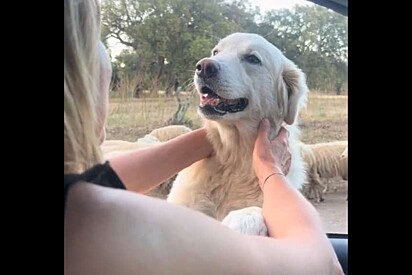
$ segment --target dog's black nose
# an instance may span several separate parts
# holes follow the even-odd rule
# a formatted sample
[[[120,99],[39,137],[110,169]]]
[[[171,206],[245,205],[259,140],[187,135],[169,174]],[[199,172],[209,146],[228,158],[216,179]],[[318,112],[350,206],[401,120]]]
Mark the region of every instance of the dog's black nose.
[[[196,64],[196,73],[198,77],[203,78],[210,78],[216,76],[219,70],[220,70],[220,66],[218,62],[212,59],[208,58],[205,58],[201,60]]]

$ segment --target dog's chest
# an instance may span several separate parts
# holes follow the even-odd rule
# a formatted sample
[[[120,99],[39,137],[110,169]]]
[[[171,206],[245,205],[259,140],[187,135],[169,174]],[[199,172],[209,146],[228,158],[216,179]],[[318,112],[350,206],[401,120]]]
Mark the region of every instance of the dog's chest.
[[[244,157],[242,161],[222,163],[216,160],[210,160],[216,163],[209,163],[209,166],[215,167],[215,169],[207,169],[206,174],[202,176],[203,182],[199,184],[201,185],[203,190],[208,189],[207,195],[216,208],[216,218],[221,221],[230,211],[250,206],[261,206],[261,191],[259,187],[258,182],[252,167],[252,161]]]
[[[260,189],[256,181],[251,181],[246,187],[246,185],[238,189],[233,188],[227,192],[225,197],[219,201],[215,201],[216,209],[216,219],[220,220],[220,221],[224,219],[230,211],[236,210],[251,206],[257,206],[262,207],[262,194]]]

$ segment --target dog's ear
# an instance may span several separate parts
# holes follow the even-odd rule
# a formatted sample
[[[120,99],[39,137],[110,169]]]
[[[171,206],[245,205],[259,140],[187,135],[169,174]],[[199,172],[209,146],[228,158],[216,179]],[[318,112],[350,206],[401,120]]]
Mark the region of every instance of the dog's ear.
[[[286,104],[284,104],[284,120],[287,124],[291,125],[295,120],[299,111],[303,105],[306,101],[307,96],[308,92],[308,88],[306,84],[306,79],[304,73],[294,64],[290,60],[286,60],[284,68],[282,74],[283,83],[282,84],[283,94],[287,96]]]

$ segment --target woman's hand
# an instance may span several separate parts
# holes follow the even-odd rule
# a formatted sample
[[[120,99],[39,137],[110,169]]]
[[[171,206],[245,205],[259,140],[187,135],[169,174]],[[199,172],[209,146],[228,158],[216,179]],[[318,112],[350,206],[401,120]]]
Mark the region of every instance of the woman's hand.
[[[253,167],[261,185],[263,184],[265,179],[271,174],[276,173],[282,173],[286,176],[289,171],[291,160],[291,155],[288,143],[288,131],[282,126],[277,136],[273,140],[269,140],[270,125],[268,119],[263,119],[260,125],[253,153]]]

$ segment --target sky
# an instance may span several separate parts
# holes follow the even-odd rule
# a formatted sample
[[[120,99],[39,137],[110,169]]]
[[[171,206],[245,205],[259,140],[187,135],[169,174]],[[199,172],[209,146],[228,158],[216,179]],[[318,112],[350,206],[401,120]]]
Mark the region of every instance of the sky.
[[[309,4],[307,5],[314,4],[310,2],[305,0],[249,0],[250,3],[254,6],[259,6],[262,14],[267,11],[271,10],[272,9],[291,8],[297,4]],[[120,53],[123,48],[120,44],[112,41],[109,41],[110,48],[111,54],[113,59]]]

